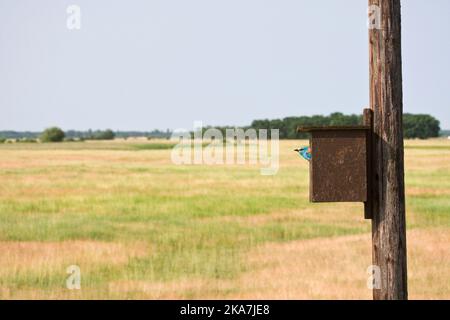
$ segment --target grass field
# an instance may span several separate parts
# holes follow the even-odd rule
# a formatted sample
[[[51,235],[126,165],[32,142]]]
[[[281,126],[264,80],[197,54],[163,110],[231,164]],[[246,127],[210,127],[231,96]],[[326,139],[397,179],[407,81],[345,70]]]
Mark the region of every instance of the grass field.
[[[363,219],[363,204],[309,204],[308,199],[308,164],[291,150],[306,142],[282,141],[280,145],[280,170],[276,176],[260,176],[259,166],[242,165],[224,166],[191,165],[179,166],[171,164],[170,145],[164,141],[115,141],[53,144],[0,144],[0,299],[92,299],[216,298],[323,299],[371,299],[371,292],[366,286],[368,275],[366,271],[371,262],[370,222]],[[444,140],[407,141],[405,150],[407,197],[409,296],[413,299],[450,299],[450,141]],[[77,264],[81,269],[81,290],[67,290],[66,285],[66,267]]]

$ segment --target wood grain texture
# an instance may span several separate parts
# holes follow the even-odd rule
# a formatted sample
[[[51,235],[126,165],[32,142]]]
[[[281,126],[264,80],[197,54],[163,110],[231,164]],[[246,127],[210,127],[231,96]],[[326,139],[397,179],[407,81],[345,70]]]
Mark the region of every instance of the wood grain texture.
[[[370,65],[370,102],[374,115],[374,129],[373,146],[374,158],[372,182],[373,204],[372,236],[373,246],[373,264],[381,268],[382,285],[381,289],[374,289],[374,299],[408,299],[407,282],[406,239],[405,212],[404,157],[402,118],[403,110],[401,40],[401,7],[400,0],[369,0],[369,5],[377,5],[381,10],[381,29],[369,29]]]

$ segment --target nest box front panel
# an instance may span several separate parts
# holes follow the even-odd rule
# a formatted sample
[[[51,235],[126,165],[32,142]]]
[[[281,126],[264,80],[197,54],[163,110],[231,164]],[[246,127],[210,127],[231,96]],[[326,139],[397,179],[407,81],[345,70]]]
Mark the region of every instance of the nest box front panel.
[[[366,130],[324,130],[324,131],[312,131],[311,143],[312,157],[310,169],[310,197],[312,202],[367,202],[367,151]]]

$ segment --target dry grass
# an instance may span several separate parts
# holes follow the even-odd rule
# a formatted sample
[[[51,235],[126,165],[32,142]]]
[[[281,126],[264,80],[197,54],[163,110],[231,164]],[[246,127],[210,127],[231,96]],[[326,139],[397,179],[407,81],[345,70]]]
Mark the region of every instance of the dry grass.
[[[242,277],[240,288],[246,288],[240,293],[228,296],[231,298],[248,299],[252,298],[267,299],[371,299],[371,291],[367,289],[368,274],[364,273],[371,264],[371,256],[370,235],[359,235],[332,239],[298,241],[287,244],[271,244],[260,247],[251,256],[252,264],[256,268]],[[447,247],[450,242],[450,233],[444,229],[435,229],[431,230],[413,230],[408,232],[409,286],[411,299],[449,299],[450,281],[442,281],[438,279],[450,279],[450,252]]]
[[[97,241],[79,241],[45,242],[31,242],[27,241],[19,242],[0,242],[0,252],[2,252],[2,257],[0,260],[0,277],[5,277],[17,273],[27,272],[31,270],[38,272],[44,269],[59,270],[66,266],[73,265],[83,265],[92,267],[98,264],[105,264],[114,265],[123,264],[127,262],[130,258],[148,255],[151,250],[146,243],[123,244],[121,243],[112,243]]]
[[[335,239],[317,239],[264,245],[254,249],[248,254],[249,271],[232,280],[183,279],[169,282],[123,281],[109,283],[109,291],[126,293],[141,299],[181,299],[185,298],[204,299],[366,299],[372,299],[372,292],[366,287],[369,274],[365,272],[371,264],[370,234],[352,236],[346,236]],[[410,299],[449,299],[450,283],[439,279],[450,279],[450,253],[448,246],[450,235],[446,229],[435,229],[431,230],[413,230],[408,233],[409,287]]]
[[[170,150],[135,149],[132,142],[117,141],[108,143],[46,145],[19,145],[0,146],[0,299],[98,299],[125,298],[148,299],[187,298],[309,299],[371,299],[371,292],[366,288],[367,268],[371,263],[370,240],[370,222],[363,220],[362,204],[328,204],[314,205],[308,203],[308,164],[292,152],[292,146],[305,145],[305,141],[281,141],[280,171],[275,177],[261,177],[258,166],[243,165],[223,166],[174,166],[170,161]],[[409,292],[412,299],[450,299],[450,140],[408,141],[406,145],[406,163],[409,276]],[[72,291],[65,288],[66,268],[74,263],[82,269],[82,291]]]

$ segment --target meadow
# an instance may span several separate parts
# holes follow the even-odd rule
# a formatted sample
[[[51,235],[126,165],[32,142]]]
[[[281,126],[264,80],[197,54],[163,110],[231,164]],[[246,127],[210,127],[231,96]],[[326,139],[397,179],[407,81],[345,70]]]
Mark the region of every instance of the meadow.
[[[308,163],[293,152],[294,147],[306,145],[306,141],[280,141],[280,168],[276,176],[262,176],[258,165],[173,165],[170,158],[171,144],[166,141],[99,141],[44,144],[0,144],[0,299],[242,299],[371,299],[371,292],[366,285],[371,258],[371,222],[363,219],[363,204],[310,204],[308,195],[309,181]],[[409,293],[410,299],[450,299],[450,140],[428,140],[424,141],[406,141],[405,153],[406,167],[407,223]],[[81,290],[66,289],[67,269],[72,264],[81,268]]]

